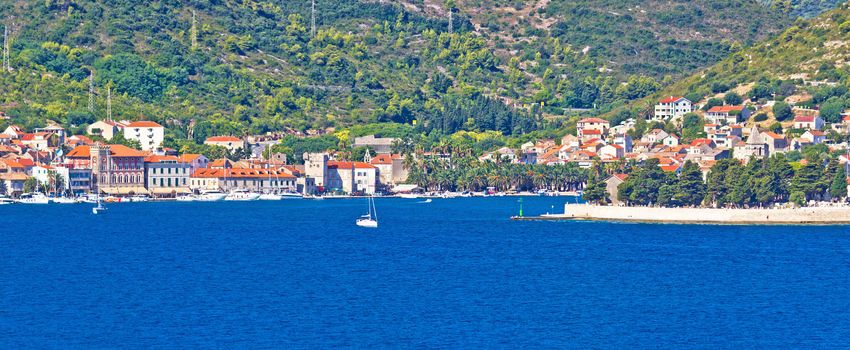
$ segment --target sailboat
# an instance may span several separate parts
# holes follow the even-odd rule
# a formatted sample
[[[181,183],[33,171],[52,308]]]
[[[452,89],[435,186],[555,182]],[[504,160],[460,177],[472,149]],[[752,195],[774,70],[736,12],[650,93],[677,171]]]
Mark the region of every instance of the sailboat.
[[[357,219],[356,222],[357,226],[365,227],[370,228],[378,228],[377,213],[375,206],[373,197],[368,197],[367,201],[368,209],[368,214],[366,214]]]

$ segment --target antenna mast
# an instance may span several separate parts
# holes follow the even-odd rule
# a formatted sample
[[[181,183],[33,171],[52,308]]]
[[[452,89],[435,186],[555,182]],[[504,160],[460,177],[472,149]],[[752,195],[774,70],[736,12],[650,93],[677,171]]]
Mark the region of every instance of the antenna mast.
[[[3,65],[2,69],[5,71],[10,72],[11,70],[10,65],[9,52],[8,29],[8,25],[4,26],[4,33],[3,56]]]
[[[316,33],[316,17],[315,0],[311,0],[311,37],[315,37]]]
[[[198,33],[196,16],[196,12],[193,8],[192,13],[192,25],[190,30],[191,46],[193,50],[197,48],[197,41]]]
[[[112,121],[112,116],[111,97],[111,85],[107,85],[107,119],[108,121]]]
[[[94,111],[94,96],[93,69],[90,73],[89,80],[89,86],[88,107],[88,111],[93,113]]]

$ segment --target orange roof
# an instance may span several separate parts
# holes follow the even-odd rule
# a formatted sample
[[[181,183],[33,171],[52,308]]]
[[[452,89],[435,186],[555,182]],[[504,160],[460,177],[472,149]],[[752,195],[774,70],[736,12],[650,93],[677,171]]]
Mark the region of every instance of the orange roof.
[[[328,168],[349,169],[357,168],[360,169],[372,169],[376,168],[372,165],[364,162],[358,162],[336,161],[328,161]]]
[[[14,173],[6,173],[0,174],[0,179],[12,181],[25,181],[30,177],[26,175],[26,174],[18,172],[16,173],[12,172]]]
[[[110,148],[110,152],[111,156],[116,157],[144,157],[146,153],[121,145],[111,144],[113,145],[108,145]],[[66,157],[83,158],[90,158],[91,156],[90,145],[82,145],[76,147],[67,154]]]
[[[208,165],[211,167],[223,167],[229,163],[230,164],[232,164],[232,160],[231,162],[230,160],[225,158],[220,158],[222,159],[217,159],[213,161]]]
[[[815,121],[815,116],[809,115],[805,115],[803,116],[797,116],[794,118],[794,122],[803,122],[810,123]]]
[[[177,157],[173,156],[160,156],[154,155],[152,156],[148,156],[144,158],[144,162],[149,163],[161,163],[165,161],[181,162]]]
[[[715,106],[709,109],[708,112],[711,113],[728,113],[734,111],[742,111],[744,107],[742,106],[731,106],[725,105],[723,106]]]
[[[679,169],[679,165],[677,164],[674,164],[670,165],[665,165],[661,166],[662,170],[666,172],[674,172],[678,170]]]
[[[388,165],[392,164],[393,159],[396,159],[395,155],[385,154],[379,154],[371,160],[371,164],[379,165]]]
[[[773,132],[767,131],[762,133],[766,134],[769,137],[775,139],[782,139],[785,137],[780,135],[779,135]]]
[[[589,129],[585,130],[582,130],[582,134],[595,135],[600,135],[602,132],[600,130],[594,129]]]
[[[2,159],[0,162],[1,162],[5,163],[8,167],[13,168],[24,168],[24,165],[17,161],[9,159]]]
[[[92,144],[93,142],[91,139],[85,136],[81,135],[76,135],[69,137],[66,139],[66,143],[71,143],[75,141],[73,140],[78,140],[78,141],[88,145]]]
[[[242,168],[220,169],[215,169],[203,168],[195,171],[191,177],[200,178],[266,178],[270,176],[281,178],[296,178],[294,176],[282,171],[264,169]]]
[[[705,138],[699,138],[697,139],[696,139],[691,142],[691,146],[707,145],[711,145],[712,141],[712,140]]]
[[[628,176],[628,174],[624,174],[620,173],[618,174],[614,174],[613,176],[621,180],[621,181],[625,180]]]
[[[807,132],[811,134],[813,136],[825,136],[826,134],[824,132],[816,130],[808,130]]]
[[[203,155],[199,154],[183,154],[178,157],[180,162],[191,162],[201,157]]]
[[[34,161],[32,159],[26,158],[19,158],[18,161],[21,164],[26,167],[30,167],[35,165]]]
[[[137,122],[132,122],[127,125],[127,127],[150,128],[155,127],[157,127],[162,128],[163,126],[155,122],[149,121],[135,121]]]
[[[684,97],[671,96],[671,97],[661,100],[660,103],[671,103],[676,102],[682,99],[684,99]]]
[[[205,142],[241,142],[242,140],[236,137],[232,136],[215,136],[207,138]]]

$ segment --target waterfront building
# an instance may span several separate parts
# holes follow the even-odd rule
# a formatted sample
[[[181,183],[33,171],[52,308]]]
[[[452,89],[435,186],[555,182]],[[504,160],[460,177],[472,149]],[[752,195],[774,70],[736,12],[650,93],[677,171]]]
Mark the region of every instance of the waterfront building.
[[[363,162],[331,161],[327,162],[328,176],[325,183],[325,190],[332,190],[339,191],[350,194],[355,193],[374,194],[376,192],[377,180],[377,168],[370,164]]]
[[[144,158],[145,176],[145,187],[153,196],[160,197],[174,197],[180,194],[189,193],[189,180],[192,173],[190,163],[182,162],[176,156],[149,156]]]
[[[297,190],[296,177],[283,171],[271,169],[239,168],[228,168],[226,169],[200,169],[194,172],[190,177],[189,186],[190,190],[198,192],[206,190],[220,190],[226,192],[238,189],[243,189],[256,192],[293,192]]]
[[[146,194],[144,174],[144,158],[146,154],[140,151],[132,149],[122,145],[111,145],[95,144],[91,146],[79,146],[70,151],[66,156],[66,160],[73,168],[92,169],[92,189],[96,186],[104,193],[111,194]]]

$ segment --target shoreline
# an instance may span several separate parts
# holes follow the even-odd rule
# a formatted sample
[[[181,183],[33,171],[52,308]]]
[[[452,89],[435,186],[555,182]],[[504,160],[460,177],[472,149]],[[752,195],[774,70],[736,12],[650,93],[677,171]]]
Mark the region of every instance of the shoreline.
[[[768,209],[736,209],[714,208],[674,208],[601,206],[585,204],[566,204],[564,214],[549,214],[533,217],[513,217],[512,220],[550,220],[554,221],[567,220],[621,222],[640,223],[673,224],[748,225],[850,225],[850,207],[815,207]]]

